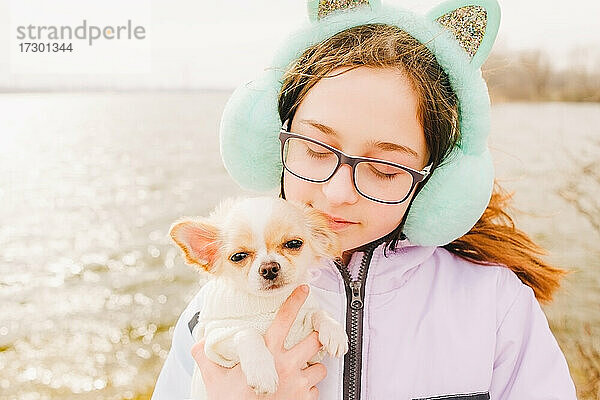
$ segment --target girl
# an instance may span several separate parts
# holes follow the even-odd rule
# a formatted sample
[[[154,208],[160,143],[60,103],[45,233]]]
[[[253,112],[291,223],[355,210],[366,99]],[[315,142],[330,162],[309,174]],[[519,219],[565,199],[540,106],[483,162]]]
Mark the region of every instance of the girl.
[[[484,399],[505,400],[538,399],[575,399],[575,389],[565,360],[537,300],[549,302],[565,271],[549,266],[537,257],[541,251],[504,211],[509,198],[493,180],[493,165],[485,142],[489,128],[489,97],[479,69],[490,50],[499,25],[499,9],[494,0],[451,0],[423,17],[371,1],[309,1],[310,26],[291,37],[275,59],[275,68],[267,71],[261,78],[237,89],[227,104],[221,124],[221,152],[228,171],[243,187],[261,190],[280,185],[280,197],[302,202],[328,214],[345,250],[342,259],[325,267],[310,288],[333,317],[346,323],[350,349],[343,360],[329,358],[305,369],[300,368],[320,347],[315,334],[286,352],[281,344],[306,294],[298,288],[285,303],[264,340],[275,356],[280,385],[271,399]],[[201,367],[209,399],[253,399],[258,397],[247,387],[239,367],[228,370],[206,360],[201,343],[195,347],[187,325],[203,303],[195,297],[176,324],[172,347],[158,380],[153,399],[174,399],[188,396],[194,361]]]

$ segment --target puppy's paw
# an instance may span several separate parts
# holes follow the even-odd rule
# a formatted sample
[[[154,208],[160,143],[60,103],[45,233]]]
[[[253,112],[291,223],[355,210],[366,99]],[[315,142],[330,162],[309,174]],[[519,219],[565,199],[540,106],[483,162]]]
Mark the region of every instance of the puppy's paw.
[[[278,383],[278,375],[275,366],[274,360],[271,354],[269,354],[264,357],[257,358],[254,363],[253,363],[243,371],[245,373],[248,385],[254,390],[256,394],[271,394],[276,391]]]
[[[348,351],[348,339],[343,326],[336,321],[331,319],[331,320],[324,321],[320,324],[319,333],[319,341],[323,344],[323,348],[333,357],[340,357]]]

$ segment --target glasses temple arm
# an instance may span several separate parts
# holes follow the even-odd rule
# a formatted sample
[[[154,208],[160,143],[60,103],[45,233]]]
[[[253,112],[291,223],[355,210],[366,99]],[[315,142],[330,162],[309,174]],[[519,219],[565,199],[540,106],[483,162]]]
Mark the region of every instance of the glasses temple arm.
[[[428,165],[421,170],[421,173],[424,173],[425,175],[426,176],[430,174],[431,169],[433,165],[433,163],[432,163]]]

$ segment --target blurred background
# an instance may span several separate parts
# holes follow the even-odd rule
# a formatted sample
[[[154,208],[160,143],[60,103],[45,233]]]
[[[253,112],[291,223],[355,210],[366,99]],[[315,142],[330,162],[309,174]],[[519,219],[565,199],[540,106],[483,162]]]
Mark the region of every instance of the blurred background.
[[[196,273],[184,263],[166,233],[171,223],[182,215],[205,215],[225,196],[244,194],[228,176],[219,157],[218,127],[223,107],[235,86],[255,77],[269,64],[272,53],[289,32],[307,21],[304,0],[204,1],[178,0],[82,1],[0,0],[0,215],[0,399],[148,399],[170,346],[173,324],[198,289]],[[499,0],[503,15],[497,42],[483,69],[492,100],[491,148],[500,184],[514,193],[514,220],[548,251],[546,260],[572,271],[552,304],[543,307],[575,380],[579,400],[600,399],[600,128],[600,3],[587,0],[558,3],[539,0]],[[81,24],[83,20],[99,26],[126,24],[128,20],[145,29],[145,40],[98,41],[91,46],[77,42],[77,50],[69,53],[20,53],[17,26]],[[424,14],[438,1],[386,0]]]

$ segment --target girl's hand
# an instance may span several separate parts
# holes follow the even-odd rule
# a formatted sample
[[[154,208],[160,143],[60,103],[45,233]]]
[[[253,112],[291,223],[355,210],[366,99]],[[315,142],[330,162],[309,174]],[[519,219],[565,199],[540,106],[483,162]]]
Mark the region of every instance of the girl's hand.
[[[265,335],[265,342],[267,347],[273,355],[277,372],[279,377],[277,391],[270,395],[258,395],[249,387],[239,364],[232,368],[224,368],[208,359],[204,353],[204,339],[193,346],[191,352],[200,369],[208,398],[212,400],[217,399],[250,399],[287,400],[291,399],[304,400],[311,400],[318,399],[318,390],[315,385],[326,377],[327,372],[324,364],[318,363],[302,369],[306,364],[321,348],[317,332],[312,332],[308,337],[288,350],[284,350],[284,341],[300,309],[307,297],[309,289],[307,285],[301,285],[293,291],[283,304]]]

